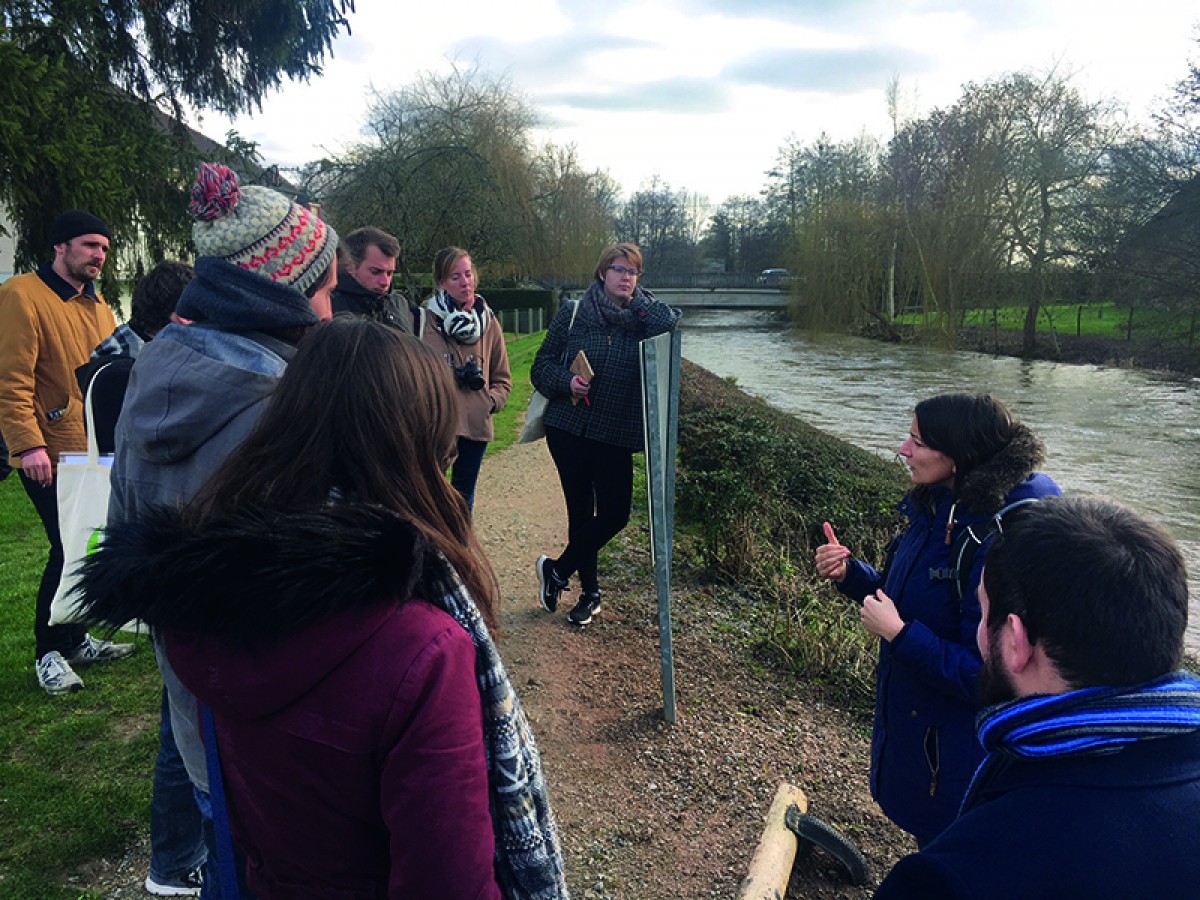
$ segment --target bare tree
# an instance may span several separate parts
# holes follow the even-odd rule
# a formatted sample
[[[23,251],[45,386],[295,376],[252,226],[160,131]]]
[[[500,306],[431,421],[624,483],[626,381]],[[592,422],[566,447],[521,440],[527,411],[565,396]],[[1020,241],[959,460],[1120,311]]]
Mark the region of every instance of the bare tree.
[[[692,206],[687,192],[674,190],[656,175],[626,201],[617,220],[617,234],[623,240],[629,240],[639,245],[648,258],[647,264],[659,272],[688,272],[695,268],[697,257],[697,233]]]
[[[1106,151],[1120,132],[1112,106],[1106,101],[1088,102],[1071,84],[1070,76],[1053,70],[1039,78],[1023,72],[1008,76],[968,94],[966,101],[1007,122],[1005,183],[1000,210],[1019,259],[1028,266],[1033,284],[1026,306],[1023,345],[1027,351],[1035,346],[1037,318],[1048,299],[1048,276],[1051,265],[1078,258],[1079,250],[1071,241],[1071,222],[1089,202],[1088,187],[1101,171]]]
[[[587,172],[580,166],[574,146],[561,147],[548,143],[533,161],[533,195],[532,202],[534,229],[531,250],[532,270],[558,280],[587,283],[599,253],[614,237],[613,225],[618,207],[619,186],[607,173],[600,171]]]
[[[537,119],[529,104],[503,80],[483,75],[477,70],[454,67],[448,75],[425,74],[407,88],[376,97],[367,121],[372,138],[352,148],[344,157],[315,164],[305,172],[315,191],[325,199],[332,220],[342,229],[374,224],[398,236],[402,246],[402,269],[413,286],[412,271],[427,271],[436,250],[451,243],[469,248],[476,263],[492,265],[498,271],[516,273],[528,266],[533,228],[530,131]]]

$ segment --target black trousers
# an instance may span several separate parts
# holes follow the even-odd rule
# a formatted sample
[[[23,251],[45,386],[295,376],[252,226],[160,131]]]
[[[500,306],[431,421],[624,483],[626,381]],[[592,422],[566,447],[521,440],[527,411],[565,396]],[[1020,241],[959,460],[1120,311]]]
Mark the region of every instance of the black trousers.
[[[71,624],[51,626],[49,622],[51,604],[61,579],[64,562],[64,554],[60,535],[56,486],[56,479],[48,486],[44,486],[31,479],[20,470],[20,480],[39,516],[50,544],[50,552],[38,591],[35,618],[35,659],[39,659],[47,653],[57,650],[67,657],[84,639],[87,630],[83,625]]]
[[[548,448],[558,472],[568,512],[568,545],[554,564],[555,570],[565,580],[577,571],[583,592],[598,592],[597,560],[599,551],[624,528],[630,517],[632,497],[632,450],[573,435],[563,430],[547,426],[546,433]]]

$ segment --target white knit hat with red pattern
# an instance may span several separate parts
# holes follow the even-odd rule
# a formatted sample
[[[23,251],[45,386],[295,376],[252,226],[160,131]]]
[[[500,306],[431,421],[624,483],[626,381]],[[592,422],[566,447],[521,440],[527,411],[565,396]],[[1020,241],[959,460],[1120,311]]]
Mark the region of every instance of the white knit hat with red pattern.
[[[323,276],[335,259],[338,236],[316,213],[265,187],[241,186],[235,173],[226,166],[203,162],[191,194],[190,212],[196,220],[193,226],[193,239],[199,255],[220,257],[271,281],[305,291]]]

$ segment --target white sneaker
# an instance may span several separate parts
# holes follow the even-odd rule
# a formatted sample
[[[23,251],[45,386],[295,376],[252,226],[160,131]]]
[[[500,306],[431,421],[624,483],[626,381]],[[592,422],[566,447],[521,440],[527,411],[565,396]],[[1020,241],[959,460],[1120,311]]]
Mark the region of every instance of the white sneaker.
[[[89,634],[85,634],[84,640],[72,652],[69,658],[69,663],[75,665],[81,665],[124,658],[132,654],[135,649],[134,643],[116,643],[106,640],[98,639]]]
[[[144,885],[146,891],[153,895],[173,897],[180,896],[196,896],[200,894],[203,880],[201,869],[197,868],[183,877],[178,884],[171,884],[156,881],[152,876],[147,876]]]
[[[69,664],[58,651],[50,651],[35,663],[39,685],[50,694],[57,694],[75,692],[83,689],[84,685],[82,681],[75,673]]]

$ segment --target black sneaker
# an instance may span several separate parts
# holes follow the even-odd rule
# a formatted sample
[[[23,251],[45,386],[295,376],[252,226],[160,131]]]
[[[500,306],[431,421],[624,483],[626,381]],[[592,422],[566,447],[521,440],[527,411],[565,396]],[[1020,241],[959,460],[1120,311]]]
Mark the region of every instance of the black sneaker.
[[[600,591],[588,593],[583,593],[577,603],[568,615],[568,621],[577,626],[583,626],[590,623],[594,615],[601,610],[601,598]]]
[[[536,566],[540,587],[539,599],[542,606],[549,612],[555,612],[558,606],[560,594],[568,586],[567,582],[560,579],[553,568],[553,561],[543,555],[537,561]]]

